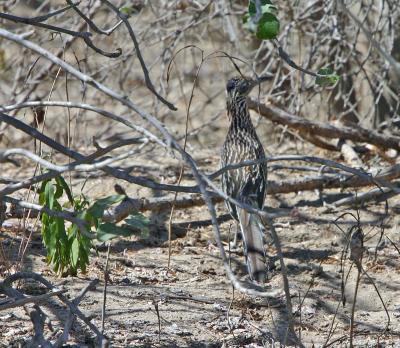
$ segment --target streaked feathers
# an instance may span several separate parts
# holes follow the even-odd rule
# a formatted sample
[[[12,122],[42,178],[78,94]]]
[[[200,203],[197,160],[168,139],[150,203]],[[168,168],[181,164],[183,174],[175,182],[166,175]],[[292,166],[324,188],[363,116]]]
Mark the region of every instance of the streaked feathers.
[[[230,125],[226,139],[222,149],[222,166],[238,163],[249,160],[256,160],[265,158],[264,149],[256,133],[250,117],[246,101],[246,97],[253,86],[250,80],[239,78],[229,80],[227,86],[227,109]],[[263,208],[265,197],[267,178],[267,171],[266,163],[243,167],[225,172],[222,177],[222,188],[230,196],[240,201],[261,209]],[[266,258],[263,245],[263,238],[257,216],[242,209],[238,209],[234,204],[227,202],[228,208],[231,214],[240,224],[248,270],[251,279],[263,282],[266,275]]]

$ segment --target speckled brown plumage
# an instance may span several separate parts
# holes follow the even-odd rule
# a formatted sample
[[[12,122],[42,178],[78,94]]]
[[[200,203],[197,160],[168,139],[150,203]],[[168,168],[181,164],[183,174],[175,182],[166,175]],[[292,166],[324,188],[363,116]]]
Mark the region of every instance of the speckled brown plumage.
[[[230,122],[230,126],[222,149],[221,160],[222,166],[250,160],[256,160],[265,158],[265,152],[252,123],[246,102],[246,97],[254,85],[253,81],[239,77],[228,80],[227,87],[227,112]],[[266,163],[244,167],[225,172],[222,177],[222,188],[230,196],[240,201],[258,208],[262,209],[264,204],[267,179],[267,170]],[[258,217],[238,207],[227,201],[228,209],[233,217],[239,222],[242,235],[248,271],[251,279],[264,282],[266,274],[266,259],[263,244],[263,236],[259,224]]]

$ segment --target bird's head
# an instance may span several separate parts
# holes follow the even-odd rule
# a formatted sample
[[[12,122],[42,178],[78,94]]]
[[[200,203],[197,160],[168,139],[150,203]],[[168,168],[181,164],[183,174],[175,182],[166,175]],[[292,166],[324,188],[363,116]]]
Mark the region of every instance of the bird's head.
[[[239,76],[230,79],[227,83],[226,88],[228,100],[234,101],[237,100],[244,99],[250,92],[256,84],[256,81],[252,80],[253,79],[246,78]]]

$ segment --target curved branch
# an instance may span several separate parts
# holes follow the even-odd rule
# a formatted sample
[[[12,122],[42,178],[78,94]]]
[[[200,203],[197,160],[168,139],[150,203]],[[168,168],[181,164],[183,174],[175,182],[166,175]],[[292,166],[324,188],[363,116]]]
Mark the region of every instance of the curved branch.
[[[137,56],[139,60],[144,76],[146,85],[149,90],[164,104],[171,110],[176,111],[177,109],[173,104],[169,102],[160,95],[155,89],[150,78],[148,70],[140,50],[139,44],[137,40],[131,25],[128,20],[128,16],[121,12],[119,10],[116,6],[107,0],[101,0],[102,3],[104,3],[115,12],[118,16],[124,23],[128,31],[135,48]]]
[[[168,146],[164,142],[155,135],[143,127],[136,125],[122,116],[115,115],[115,114],[103,109],[84,103],[76,102],[54,101],[29,101],[20,103],[17,104],[4,106],[0,106],[0,111],[10,111],[28,107],[51,106],[57,106],[69,108],[78,108],[95,112],[105,117],[113,120],[117,122],[121,123],[130,128],[133,129],[149,138],[152,141],[164,147]]]
[[[98,53],[102,55],[110,58],[114,58],[119,57],[122,53],[121,48],[117,48],[116,52],[112,53],[106,52],[94,45],[94,44],[90,38],[93,35],[89,32],[79,32],[59,27],[43,23],[38,22],[29,18],[25,18],[0,12],[0,18],[12,21],[18,23],[22,23],[51,30],[69,35],[83,39],[87,46],[88,46]]]

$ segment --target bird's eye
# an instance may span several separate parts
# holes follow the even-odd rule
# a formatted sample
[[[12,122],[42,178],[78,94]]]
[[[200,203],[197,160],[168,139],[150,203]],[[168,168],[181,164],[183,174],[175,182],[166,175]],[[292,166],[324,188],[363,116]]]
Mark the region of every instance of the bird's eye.
[[[231,80],[229,80],[227,84],[226,88],[228,92],[232,91],[235,87],[235,81]]]
[[[239,86],[239,93],[246,93],[249,87],[249,85],[247,81],[243,81]]]

